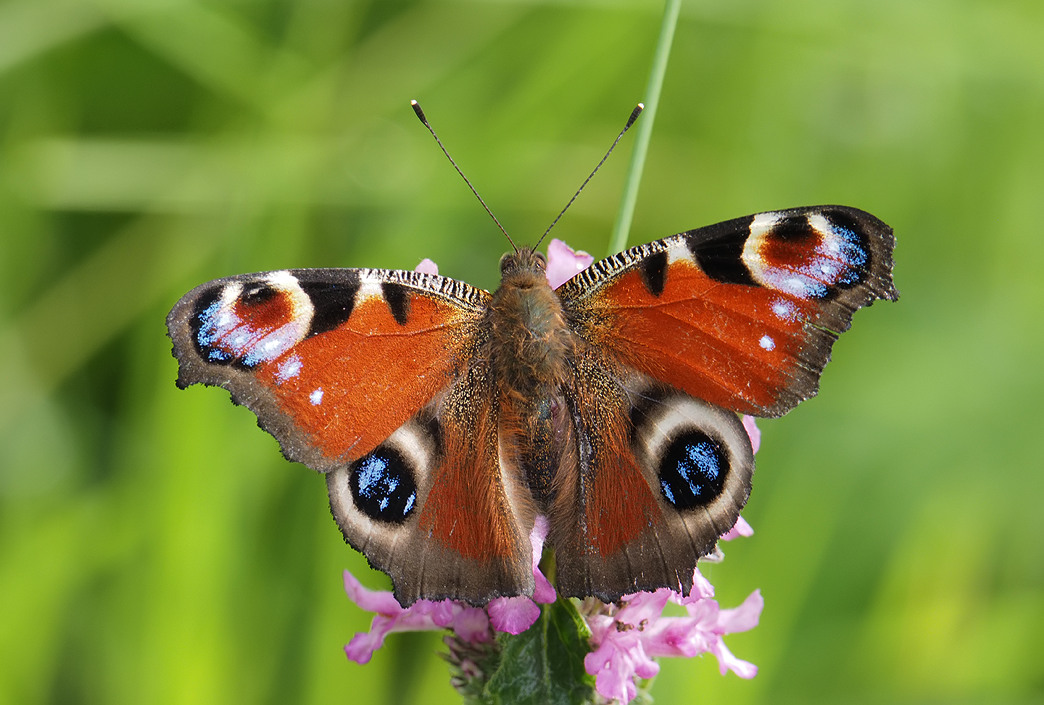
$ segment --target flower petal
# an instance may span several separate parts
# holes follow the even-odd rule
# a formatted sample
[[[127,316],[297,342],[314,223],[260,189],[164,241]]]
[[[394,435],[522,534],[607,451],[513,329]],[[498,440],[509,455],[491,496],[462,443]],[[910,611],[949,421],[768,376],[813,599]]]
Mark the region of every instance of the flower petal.
[[[761,431],[757,426],[753,417],[746,415],[742,415],[742,423],[746,431],[751,442],[753,452],[757,453],[760,447],[761,435]]]
[[[720,610],[718,618],[718,633],[732,633],[748,631],[758,624],[764,605],[764,600],[759,590],[754,590],[738,608]]]
[[[378,615],[372,620],[370,632],[358,632],[344,648],[347,658],[361,664],[367,663],[372,659],[373,653],[383,645],[386,635],[395,630],[399,620],[393,617]]]
[[[681,605],[686,605],[711,598],[713,598],[715,593],[713,585],[701,574],[698,567],[694,570],[693,581],[693,585],[688,596],[682,596],[678,595],[671,600]]]
[[[618,623],[625,624],[634,627],[640,627],[644,623],[657,619],[662,615],[663,610],[667,603],[675,593],[666,588],[661,588],[651,592],[642,592],[623,596],[624,607],[616,613],[615,618]]]
[[[469,606],[463,606],[452,622],[452,629],[459,638],[469,643],[484,643],[493,640],[490,631],[490,620],[485,610]]]
[[[574,276],[588,267],[594,260],[593,256],[583,251],[575,251],[562,241],[557,239],[552,239],[548,246],[547,264],[546,275],[551,288],[556,289]]]
[[[636,629],[610,631],[603,643],[594,651],[584,657],[585,672],[596,677],[596,691],[604,697],[617,699],[622,703],[628,703],[637,693],[634,677],[651,678],[659,672],[659,665],[649,657],[642,644],[641,633]]]
[[[749,524],[741,515],[732,528],[722,536],[720,540],[729,541],[739,537],[748,537],[754,534],[753,528]]]
[[[493,599],[487,606],[490,622],[496,631],[517,635],[525,631],[536,622],[540,615],[540,608],[532,599],[522,596],[504,597]]]
[[[722,640],[718,639],[711,649],[711,651],[719,661],[719,672],[725,676],[730,669],[740,677],[746,679],[750,679],[756,676],[758,670],[757,666],[749,662],[736,658],[726,646]]]
[[[434,275],[438,275],[438,267],[436,263],[430,259],[425,258],[416,266],[415,271]]]
[[[343,576],[345,590],[349,598],[357,605],[364,610],[387,615],[395,615],[404,611],[391,592],[370,590],[364,587],[349,571],[345,570]]]
[[[539,515],[535,519],[534,527],[530,535],[533,559],[533,569],[535,584],[534,592],[532,597],[535,602],[543,604],[550,604],[556,601],[557,595],[554,588],[540,570],[539,565],[542,553],[543,544],[548,532],[548,523],[546,517]]]

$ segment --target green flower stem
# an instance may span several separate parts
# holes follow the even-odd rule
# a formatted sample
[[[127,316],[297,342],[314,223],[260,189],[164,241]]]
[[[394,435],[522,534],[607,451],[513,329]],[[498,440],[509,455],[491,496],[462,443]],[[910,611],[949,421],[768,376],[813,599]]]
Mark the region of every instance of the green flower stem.
[[[608,255],[625,249],[632,220],[639,187],[654,123],[658,103],[680,10],[681,0],[666,0],[665,8],[653,63],[646,88],[644,102],[645,108],[637,126],[635,144],[621,201],[610,242]]]

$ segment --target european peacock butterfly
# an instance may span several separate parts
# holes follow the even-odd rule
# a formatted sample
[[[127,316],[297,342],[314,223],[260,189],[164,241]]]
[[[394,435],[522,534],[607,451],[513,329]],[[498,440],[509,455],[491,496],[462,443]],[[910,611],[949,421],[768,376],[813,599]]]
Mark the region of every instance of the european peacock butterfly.
[[[347,541],[391,577],[398,602],[450,598],[481,605],[496,597],[533,593],[530,535],[537,513],[548,516],[560,594],[614,600],[627,593],[666,587],[688,593],[696,564],[735,523],[749,493],[755,459],[737,413],[776,417],[815,394],[834,340],[849,327],[854,311],[879,299],[898,299],[891,276],[894,239],[890,227],[866,212],[842,206],[818,206],[763,213],[677,234],[607,257],[553,290],[545,279],[546,259],[532,248],[518,248],[500,261],[501,285],[493,294],[456,280],[422,272],[373,269],[296,269],[223,278],[196,287],[176,304],[167,319],[182,388],[198,383],[225,387],[279,442],[286,457],[326,474],[331,510]]]

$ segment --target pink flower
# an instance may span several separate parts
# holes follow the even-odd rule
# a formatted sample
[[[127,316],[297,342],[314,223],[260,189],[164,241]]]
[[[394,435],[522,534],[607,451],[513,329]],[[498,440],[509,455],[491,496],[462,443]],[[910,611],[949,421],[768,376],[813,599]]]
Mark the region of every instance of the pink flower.
[[[664,588],[655,591],[629,595],[622,598],[623,606],[610,615],[596,614],[588,618],[592,643],[596,648],[584,658],[585,670],[596,678],[596,691],[603,696],[626,704],[638,693],[634,678],[651,678],[660,668],[652,658],[670,656],[692,657],[709,651],[718,658],[721,674],[731,670],[743,678],[752,678],[757,672],[756,666],[735,657],[723,643],[724,634],[750,630],[758,623],[764,600],[756,590],[736,609],[722,610],[713,598],[713,587],[696,569],[694,576],[694,585],[688,597]],[[661,612],[669,601],[685,606],[688,615],[684,617],[664,617]]]
[[[546,276],[551,287],[555,290],[574,276],[588,267],[593,261],[594,257],[584,251],[575,251],[562,241],[557,239],[552,239],[548,245]]]
[[[757,426],[754,418],[747,415],[743,415],[741,420],[751,442],[752,447],[752,451],[756,454],[759,450],[761,438],[761,431]]]
[[[547,536],[548,526],[546,518],[539,515],[530,536],[532,548],[532,567],[534,575],[535,587],[532,599],[523,596],[494,598],[486,607],[494,630],[517,635],[527,630],[540,617],[540,607],[535,603],[548,604],[552,603],[557,599],[557,595],[547,578],[543,575],[538,566],[542,551],[543,543]]]
[[[415,271],[428,274],[437,275],[438,273],[438,266],[434,261],[428,258],[425,258],[416,266]]]
[[[398,631],[418,631],[450,628],[467,641],[474,643],[491,641],[488,618],[483,610],[447,600],[438,602],[419,600],[408,608],[401,607],[390,592],[370,590],[364,587],[348,571],[344,571],[344,585],[349,598],[363,609],[376,612],[369,632],[356,634],[345,648],[346,657],[360,664],[368,663],[374,652],[381,647],[387,634]]]
[[[735,524],[730,530],[720,537],[721,540],[726,541],[730,541],[740,537],[747,537],[752,536],[754,532],[753,529],[747,521],[741,516],[739,516]]]
[[[496,598],[483,609],[450,600],[434,601],[420,599],[408,608],[401,607],[391,592],[368,590],[349,571],[344,571],[344,585],[349,598],[364,610],[375,612],[370,631],[356,634],[344,649],[349,659],[361,664],[368,663],[375,651],[381,647],[387,634],[398,631],[451,630],[457,638],[472,644],[492,641],[493,630],[517,635],[527,629],[540,617],[540,609],[536,602],[548,604],[554,602],[557,596],[553,587],[539,569],[538,565],[548,527],[546,519],[539,515],[530,536],[533,553],[533,571],[536,585],[532,599],[524,596]]]

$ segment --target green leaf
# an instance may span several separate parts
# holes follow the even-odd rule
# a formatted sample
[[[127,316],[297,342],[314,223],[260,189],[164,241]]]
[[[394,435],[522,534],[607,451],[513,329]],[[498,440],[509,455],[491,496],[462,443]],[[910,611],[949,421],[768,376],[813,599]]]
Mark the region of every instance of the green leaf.
[[[502,652],[499,667],[491,676],[486,689],[486,703],[509,705],[576,705],[590,702],[594,695],[594,679],[584,671],[583,659],[589,651],[587,626],[572,602],[567,599],[560,599],[553,604],[542,607],[541,616],[529,630],[516,636],[500,636]]]

